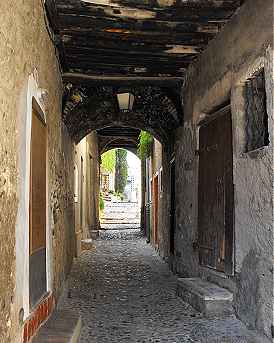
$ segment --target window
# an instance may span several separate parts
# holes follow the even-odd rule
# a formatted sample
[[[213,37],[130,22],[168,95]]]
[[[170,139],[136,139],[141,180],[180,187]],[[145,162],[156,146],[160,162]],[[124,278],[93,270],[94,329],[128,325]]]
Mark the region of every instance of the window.
[[[249,79],[246,81],[244,90],[245,102],[246,124],[246,152],[253,151],[268,145],[269,143],[268,122],[268,118],[266,104],[266,97],[265,82],[264,69],[262,69],[255,74]]]

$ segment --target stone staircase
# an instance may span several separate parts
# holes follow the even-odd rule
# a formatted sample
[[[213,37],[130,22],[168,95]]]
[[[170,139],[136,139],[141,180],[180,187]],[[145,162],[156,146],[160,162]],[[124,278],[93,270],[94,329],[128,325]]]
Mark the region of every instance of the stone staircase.
[[[33,338],[32,343],[77,343],[79,340],[81,329],[82,324],[81,323],[81,319],[78,314],[73,311],[69,310],[62,311],[57,310],[59,311],[55,311],[48,321],[42,326],[37,335]]]

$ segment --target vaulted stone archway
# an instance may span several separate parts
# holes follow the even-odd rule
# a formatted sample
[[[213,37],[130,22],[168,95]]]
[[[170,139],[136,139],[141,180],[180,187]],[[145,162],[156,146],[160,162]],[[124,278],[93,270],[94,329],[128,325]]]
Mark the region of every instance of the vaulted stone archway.
[[[123,148],[128,150],[137,155],[138,142],[138,138],[141,130],[127,127],[118,127],[112,126],[104,129],[97,130],[98,144],[99,155],[112,149],[119,148]]]
[[[149,131],[153,135],[164,144],[169,144],[172,140],[172,133],[177,127],[181,125],[183,117],[181,101],[179,93],[180,86],[164,88],[157,86],[144,85],[140,86],[101,86],[93,87],[75,85],[70,83],[66,84],[63,102],[63,119],[73,139],[78,142],[89,133],[92,131],[109,127],[127,127]],[[119,110],[117,98],[117,94],[123,92],[128,92],[134,94],[134,102],[132,111],[124,112]]]

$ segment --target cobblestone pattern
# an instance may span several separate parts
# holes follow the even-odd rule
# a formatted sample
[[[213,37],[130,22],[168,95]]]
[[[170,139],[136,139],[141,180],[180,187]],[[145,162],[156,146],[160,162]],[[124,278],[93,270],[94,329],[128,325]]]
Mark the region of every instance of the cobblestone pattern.
[[[83,326],[80,343],[119,343],[123,342],[134,343],[154,343],[158,342],[167,343],[187,342],[230,343],[235,342],[239,343],[256,342],[246,331],[242,324],[233,318],[224,320],[218,319],[208,320],[176,296],[176,277],[169,271],[168,267],[156,254],[140,235],[138,230],[122,231],[116,231],[103,232],[95,244],[96,250],[84,252],[74,265],[69,281],[69,295],[60,306],[76,309],[82,314]]]

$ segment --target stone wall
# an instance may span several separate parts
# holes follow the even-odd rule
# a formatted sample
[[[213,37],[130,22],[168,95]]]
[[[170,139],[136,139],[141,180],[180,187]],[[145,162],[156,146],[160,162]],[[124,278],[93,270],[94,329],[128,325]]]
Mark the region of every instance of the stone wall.
[[[48,242],[48,289],[58,296],[74,255],[73,240],[73,169],[72,143],[66,129],[61,121],[61,109],[62,87],[56,53],[48,34],[45,25],[41,2],[36,0],[13,0],[1,3],[0,44],[0,126],[1,130],[0,161],[0,250],[1,259],[0,280],[0,342],[11,343],[21,342],[23,321],[29,314],[26,305],[28,301],[28,287],[27,270],[28,250],[27,246],[28,226],[28,171],[29,153],[27,141],[29,138],[30,126],[27,118],[31,111],[31,88],[36,88],[37,101],[41,103],[47,123],[48,135],[48,199],[49,203],[47,236]],[[45,89],[47,93],[42,100],[40,89]]]
[[[207,49],[190,68],[187,73],[185,85],[183,90],[185,119],[183,127],[177,130],[176,139],[176,189],[177,193],[176,222],[176,270],[185,277],[199,275],[232,290],[234,294],[236,314],[248,325],[271,338],[271,326],[273,322],[272,302],[273,296],[273,208],[271,191],[273,186],[273,48],[273,0],[248,0],[240,9],[215,40],[211,41]],[[193,249],[193,242],[197,240],[198,184],[198,158],[194,151],[198,149],[198,122],[216,108],[229,100],[231,104],[233,133],[233,172],[235,191],[235,275],[229,277],[199,266],[197,251]],[[245,81],[262,66],[265,68],[267,99],[268,122],[271,144],[254,154],[245,152],[245,121],[243,87]]]

